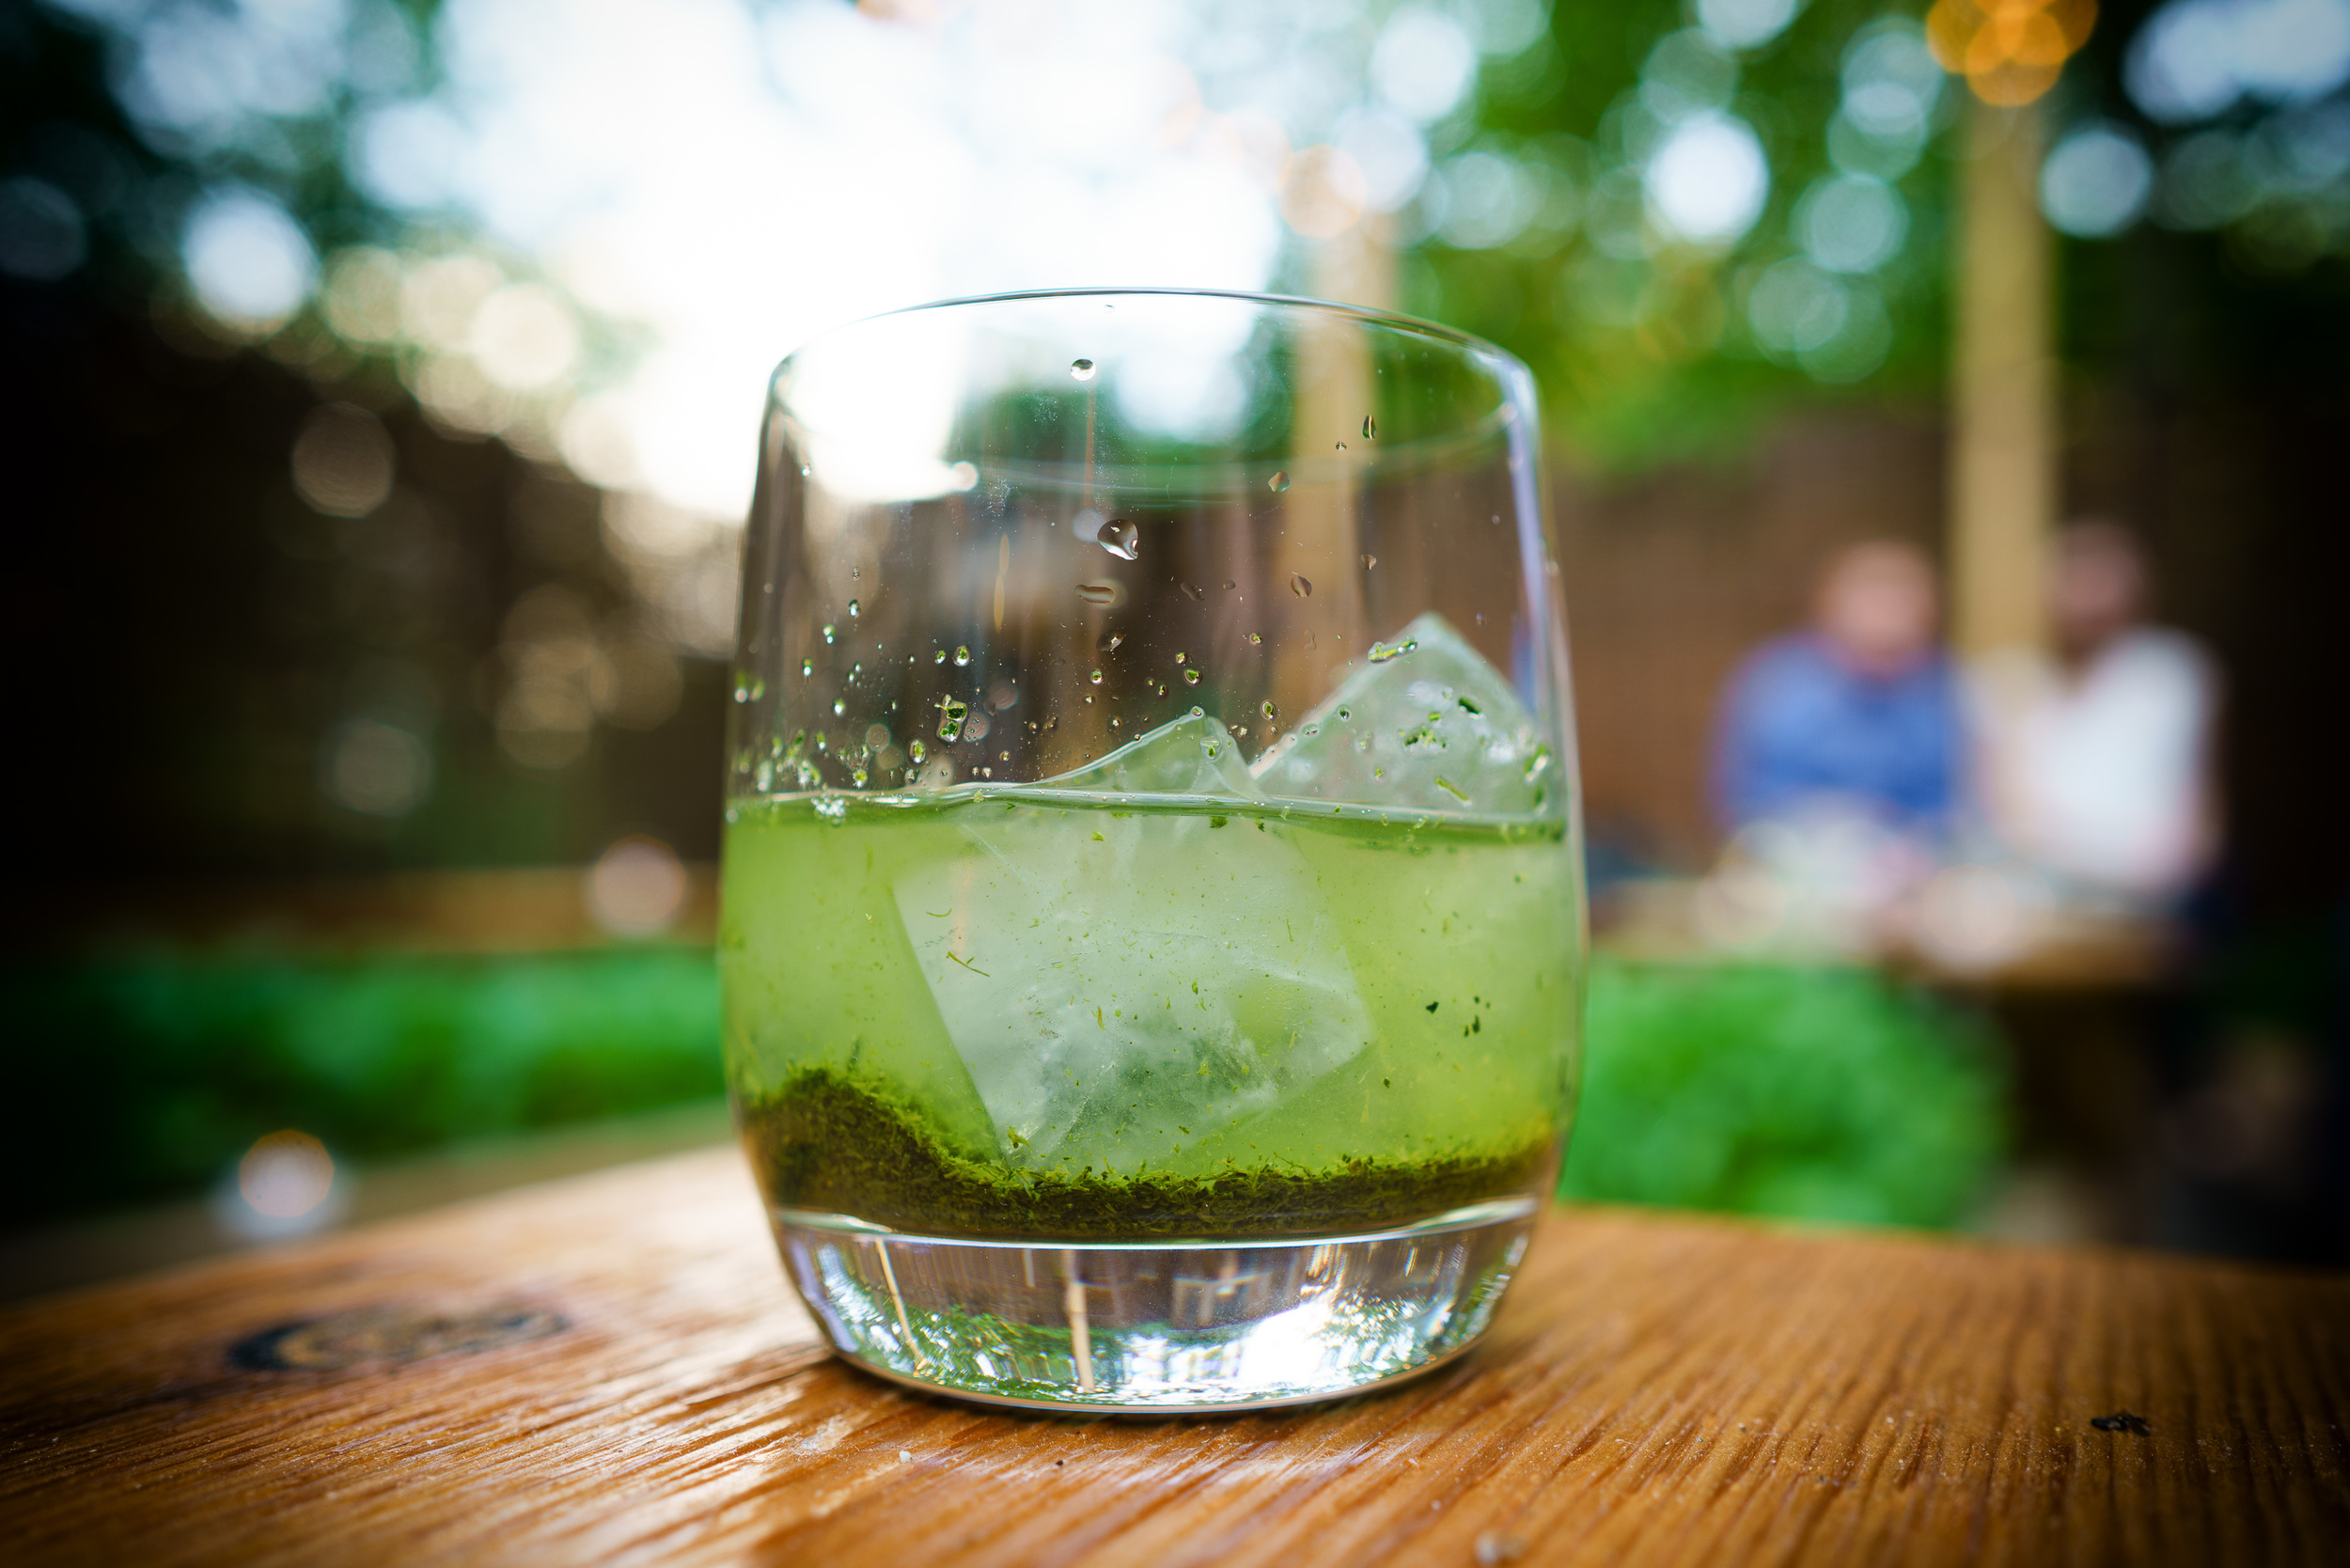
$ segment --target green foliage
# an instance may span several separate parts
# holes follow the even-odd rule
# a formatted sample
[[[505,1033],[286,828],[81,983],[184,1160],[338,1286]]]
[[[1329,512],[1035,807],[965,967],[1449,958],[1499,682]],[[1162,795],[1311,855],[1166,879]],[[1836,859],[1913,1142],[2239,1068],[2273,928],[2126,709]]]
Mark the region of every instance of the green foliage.
[[[1885,322],[1883,339],[1803,356],[1760,344],[1747,322],[1754,289],[1772,266],[1800,259],[1803,198],[1841,168],[1830,149],[1849,50],[1880,27],[1913,25],[1925,7],[1883,0],[1815,0],[1770,41],[1718,56],[1732,62],[1717,110],[1752,129],[1770,165],[1769,193],[1754,227],[1722,244],[1678,243],[1641,217],[1640,167],[1663,131],[1653,105],[1668,102],[1676,82],[1659,42],[1697,38],[1684,5],[1637,0],[1624,7],[1554,5],[1549,35],[1517,59],[1487,63],[1472,114],[1437,127],[1434,139],[1440,171],[1463,154],[1495,154],[1537,172],[1548,194],[1541,220],[1496,248],[1462,248],[1434,234],[1420,241],[1403,265],[1404,307],[1488,337],[1528,360],[1572,456],[1606,467],[1713,457],[1744,444],[1791,406],[1880,398],[1928,400],[1939,393],[1947,333],[1945,209],[1949,196],[1948,128],[1960,93],[1942,93],[1923,145],[1887,154],[1865,172],[1885,177],[1906,217],[1905,237],[1887,263],[1839,282],[1860,319]],[[1844,165],[1870,165],[1847,150]]]
[[[394,954],[356,959],[152,956],[0,975],[0,1000],[11,1021],[15,1089],[0,1112],[0,1224],[16,1225],[196,1190],[218,1179],[258,1135],[291,1126],[318,1135],[339,1155],[378,1159],[478,1137],[654,1108],[721,1093],[717,982],[709,952],[653,948],[474,959]],[[2002,1146],[2001,1082],[1983,1038],[1947,1009],[1860,970],[1601,964],[1592,973],[1584,1096],[1561,1191],[1581,1198],[1859,1222],[1948,1225],[1981,1186]]]
[[[1590,992],[1583,1105],[1560,1186],[1568,1197],[1844,1222],[1948,1226],[1980,1192],[2005,1144],[2001,1074],[1985,1033],[1943,1005],[1863,969],[1597,964]]]
[[[87,963],[64,970],[0,976],[0,1000],[11,1021],[15,1089],[0,1117],[0,1222],[19,1223],[199,1188],[217,1178],[258,1136],[290,1126],[320,1136],[337,1154],[379,1158],[470,1138],[634,1111],[722,1093],[717,985],[709,953],[690,948],[658,948],[478,959],[398,955],[350,960],[173,957]]]

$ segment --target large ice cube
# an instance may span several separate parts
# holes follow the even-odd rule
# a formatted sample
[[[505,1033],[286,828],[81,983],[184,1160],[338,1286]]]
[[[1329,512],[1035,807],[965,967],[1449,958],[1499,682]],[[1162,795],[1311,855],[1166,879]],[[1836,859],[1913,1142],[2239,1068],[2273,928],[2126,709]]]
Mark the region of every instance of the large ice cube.
[[[1218,721],[1196,707],[1187,716],[1167,723],[1090,764],[1042,781],[1042,787],[1109,794],[1138,793],[1233,796],[1261,801],[1265,795],[1243,760],[1233,735]]]
[[[1146,1158],[1161,1160],[1352,1058],[1370,1037],[1371,1024],[1315,875],[1277,821],[1011,802],[984,804],[965,820],[964,850],[901,877],[893,889],[901,919],[948,1032],[995,1124],[1005,1156],[1023,1165],[1134,1168]],[[1054,786],[1113,795],[1133,792],[1259,796],[1230,735],[1212,717],[1178,720]]]
[[[1256,780],[1268,795],[1443,811],[1515,814],[1541,812],[1554,798],[1556,768],[1535,723],[1505,679],[1448,622],[1432,611],[1418,618],[1341,682],[1335,691],[1252,766]]]

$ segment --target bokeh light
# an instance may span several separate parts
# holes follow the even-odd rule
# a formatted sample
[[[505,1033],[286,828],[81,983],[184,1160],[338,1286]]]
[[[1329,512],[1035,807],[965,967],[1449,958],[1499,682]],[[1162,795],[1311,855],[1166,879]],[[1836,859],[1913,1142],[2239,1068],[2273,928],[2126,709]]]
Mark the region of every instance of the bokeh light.
[[[2135,103],[2154,120],[2176,124],[2213,118],[2247,97],[2275,102],[2309,102],[2325,96],[2350,78],[2350,0],[2172,0],[2154,14],[2133,39],[2123,77]]]
[[[688,887],[684,867],[666,843],[648,836],[634,836],[616,842],[595,862],[588,876],[588,901],[590,913],[599,927],[615,935],[635,939],[657,935],[672,927],[682,910]]]
[[[1864,274],[1878,270],[1899,254],[1907,234],[1907,212],[1901,196],[1883,180],[1868,175],[1844,174],[1814,183],[1798,203],[1794,221],[1806,253],[1817,266],[1835,273]]]
[[[1726,49],[1755,49],[1772,40],[1787,28],[1800,8],[1801,0],[1697,0],[1696,12],[1700,26]]]
[[[2042,168],[2039,186],[2042,210],[2052,226],[2063,233],[2085,238],[2102,238],[2121,231],[2144,212],[2153,186],[2153,165],[2142,143],[2126,129],[2105,124],[2092,124],[2072,131],[2051,150]]]
[[[198,302],[221,324],[247,333],[264,333],[287,320],[307,299],[317,273],[317,258],[304,230],[276,199],[251,188],[230,187],[213,193],[197,206],[188,222],[182,248],[188,277]]]
[[[315,510],[333,517],[360,517],[374,510],[388,496],[394,480],[396,457],[392,441],[379,419],[368,411],[344,403],[323,405],[306,419],[290,456],[294,490]]]
[[[1677,125],[1665,136],[1644,172],[1653,212],[1660,225],[1677,238],[1698,243],[1726,243],[1743,235],[1760,216],[1769,187],[1769,167],[1758,138],[1744,121],[1727,115],[1704,114]]]
[[[2013,107],[2038,100],[2056,84],[2066,59],[2086,41],[2096,16],[2096,0],[1936,0],[1927,17],[1927,33],[1935,57],[1949,71],[1965,76],[1972,91],[1986,103]]]
[[[307,1132],[287,1128],[257,1138],[239,1159],[228,1179],[215,1191],[212,1207],[215,1219],[230,1236],[248,1243],[286,1240],[316,1232],[340,1221],[348,1206],[335,1161],[321,1140]]]
[[[330,735],[324,764],[324,791],[330,800],[349,810],[368,817],[399,818],[414,812],[429,795],[434,776],[431,753],[425,741],[407,728],[371,718],[355,718],[346,722]]]

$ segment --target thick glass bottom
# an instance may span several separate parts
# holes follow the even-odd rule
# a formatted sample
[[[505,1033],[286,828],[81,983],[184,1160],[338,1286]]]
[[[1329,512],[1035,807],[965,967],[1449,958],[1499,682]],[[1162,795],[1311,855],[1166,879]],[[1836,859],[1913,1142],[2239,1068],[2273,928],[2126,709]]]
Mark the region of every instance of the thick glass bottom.
[[[1246,1242],[1073,1243],[938,1238],[883,1229],[841,1216],[776,1210],[772,1216],[790,1276],[840,1354],[887,1377],[932,1390],[992,1403],[1068,1411],[1118,1412],[1236,1410],[1340,1397],[1419,1372],[1465,1350],[1484,1330],[1525,1251],[1537,1206],[1530,1198],[1465,1207],[1411,1226],[1355,1235]]]

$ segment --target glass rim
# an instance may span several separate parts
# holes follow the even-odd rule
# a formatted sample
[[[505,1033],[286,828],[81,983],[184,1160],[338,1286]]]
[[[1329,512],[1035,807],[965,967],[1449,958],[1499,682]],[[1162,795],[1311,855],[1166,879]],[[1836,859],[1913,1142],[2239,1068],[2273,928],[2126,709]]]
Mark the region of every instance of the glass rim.
[[[771,390],[786,366],[807,350],[863,326],[905,316],[973,306],[1055,299],[1174,297],[1234,301],[1333,316],[1435,340],[1497,361],[1516,374],[1531,377],[1531,370],[1512,352],[1459,328],[1389,309],[1308,296],[1240,290],[1176,286],[1091,285],[1075,287],[1026,289],[946,297],[875,312],[821,329],[794,346],[779,359],[769,379]]]

